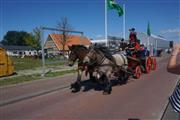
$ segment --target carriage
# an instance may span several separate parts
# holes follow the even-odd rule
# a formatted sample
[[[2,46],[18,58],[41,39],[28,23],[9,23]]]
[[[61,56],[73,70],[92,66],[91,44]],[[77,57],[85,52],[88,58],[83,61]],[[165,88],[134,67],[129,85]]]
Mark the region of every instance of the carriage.
[[[139,79],[141,76],[142,72],[146,73],[150,73],[151,70],[156,70],[157,66],[156,58],[149,56],[142,57],[136,58],[135,58],[131,56],[127,56],[128,60],[128,70],[133,73],[133,77],[137,79]]]
[[[157,64],[156,57],[150,55],[150,53],[147,48],[148,47],[146,47],[138,41],[139,42],[125,43],[121,44],[120,47],[123,52],[124,50],[127,56],[128,62],[128,71],[132,73],[130,74],[134,76],[133,77],[137,79],[140,78],[142,73],[150,73],[152,69],[153,70],[156,70],[157,68]]]
[[[68,48],[71,50],[71,51],[69,59],[69,64],[70,66],[74,64],[77,58],[78,60],[78,76],[76,82],[71,85],[71,86],[74,90],[75,91],[79,91],[81,88],[81,81],[82,71],[85,71],[85,73],[89,72],[90,78],[90,79],[103,80],[104,84],[105,84],[104,93],[106,93],[110,94],[111,92],[111,84],[109,78],[109,77],[113,75],[117,77],[119,82],[120,81],[124,81],[122,82],[126,83],[130,75],[131,75],[135,78],[139,79],[142,73],[143,72],[148,73],[152,70],[155,70],[157,65],[155,57],[149,56],[149,54],[142,56],[138,53],[143,51],[132,51],[130,52],[134,54],[130,54],[125,55],[121,53],[120,54],[116,53],[111,54],[108,49],[108,48],[101,46],[96,46],[88,49],[83,46],[73,46]]]
[[[127,52],[128,66],[128,70],[132,73],[134,78],[139,79],[141,76],[142,72],[145,73],[150,73],[152,69],[153,70],[156,70],[157,68],[157,62],[155,57],[151,56],[150,55],[148,50],[143,47],[143,51],[142,49],[136,50],[138,49],[131,49],[128,47],[126,51]]]

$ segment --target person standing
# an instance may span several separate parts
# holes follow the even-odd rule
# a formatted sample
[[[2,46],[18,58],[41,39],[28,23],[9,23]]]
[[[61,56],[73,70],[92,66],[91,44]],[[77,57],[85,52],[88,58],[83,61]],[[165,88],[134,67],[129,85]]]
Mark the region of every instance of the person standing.
[[[177,63],[178,59],[177,61],[178,57],[179,53],[180,55],[180,44],[176,44],[175,46],[174,44],[174,47],[169,61],[168,64],[167,68],[168,72],[175,74],[176,74],[180,75],[180,63]]]
[[[176,44],[175,46],[174,44],[173,50],[171,54],[171,56],[168,63],[167,67],[167,71],[174,74],[180,75],[180,63],[176,62],[179,61],[180,61],[179,56],[180,58],[179,54],[180,56],[180,44]],[[170,97],[169,99],[170,103],[175,111],[177,112],[180,113],[180,84],[179,82],[175,89],[173,93]],[[180,118],[180,114],[179,113],[179,118]]]

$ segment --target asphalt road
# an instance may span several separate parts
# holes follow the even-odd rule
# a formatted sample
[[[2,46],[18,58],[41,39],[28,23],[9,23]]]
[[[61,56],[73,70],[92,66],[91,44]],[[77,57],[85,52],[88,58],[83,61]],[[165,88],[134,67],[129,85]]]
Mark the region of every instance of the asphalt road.
[[[143,120],[148,119],[152,120],[161,118],[166,108],[168,102],[168,98],[171,94],[178,80],[178,76],[171,74],[166,71],[167,59],[159,61],[159,65],[157,70],[152,72],[149,74],[145,74],[139,79],[130,79],[128,83],[124,85],[119,85],[113,86],[112,94],[108,95],[103,95],[100,87],[95,86],[91,83],[87,82],[84,82],[84,91],[76,93],[72,93],[68,88],[63,89],[47,94],[36,97],[11,104],[0,107],[0,118],[4,120],[11,119],[21,120],[22,119],[37,119],[41,120],[58,119],[82,119],[80,120],[89,119],[119,119],[117,120],[126,119],[139,119]]]

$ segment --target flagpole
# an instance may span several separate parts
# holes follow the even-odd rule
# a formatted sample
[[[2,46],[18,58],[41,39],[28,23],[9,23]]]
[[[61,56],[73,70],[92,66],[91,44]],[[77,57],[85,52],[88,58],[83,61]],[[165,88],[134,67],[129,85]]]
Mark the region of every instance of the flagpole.
[[[105,34],[106,46],[108,46],[108,42],[107,29],[107,0],[105,0]]]
[[[149,51],[149,35],[148,37],[148,44],[147,45]]]
[[[150,54],[151,54],[150,51],[151,53],[150,48],[150,36],[148,36],[148,49]]]
[[[147,30],[148,40],[148,45],[147,45],[149,52],[150,50],[150,38],[151,34],[150,29],[150,23],[148,22]]]
[[[125,10],[125,2],[123,5],[124,14],[123,17],[123,37],[125,41],[125,19],[126,18],[125,14],[126,16],[125,12],[126,8]]]
[[[157,56],[157,43],[158,45],[157,40],[156,38],[156,44],[155,48],[156,52],[155,50],[155,56]]]

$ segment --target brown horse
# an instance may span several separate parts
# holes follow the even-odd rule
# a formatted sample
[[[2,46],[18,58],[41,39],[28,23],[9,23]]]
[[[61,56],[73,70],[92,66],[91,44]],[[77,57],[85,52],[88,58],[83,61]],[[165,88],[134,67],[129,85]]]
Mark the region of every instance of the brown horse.
[[[112,89],[110,80],[109,79],[112,75],[112,74],[118,77],[122,77],[120,76],[126,73],[122,71],[127,69],[127,67],[128,61],[126,56],[122,54],[113,54],[112,56],[108,49],[102,46],[103,47],[99,46],[101,47],[95,47],[91,48],[89,52],[84,59],[84,63],[92,65],[94,65],[96,68],[97,69],[95,77],[97,77],[99,79],[103,79],[104,81],[105,86],[103,94],[110,94]]]
[[[89,67],[85,66],[85,64],[83,62],[84,58],[87,54],[89,52],[88,48],[84,47],[86,46],[80,45],[71,45],[73,46],[68,46],[70,50],[70,53],[68,61],[69,66],[73,66],[76,62],[78,59],[78,64],[77,73],[78,71],[77,80],[76,79],[75,83],[71,84],[71,89],[73,89],[72,92],[76,92],[80,91],[81,87],[81,80],[83,71],[85,71],[86,75],[88,74],[86,73],[89,73],[90,79],[93,81],[95,81],[95,78],[93,76],[93,70],[94,70],[93,66],[87,66]]]

